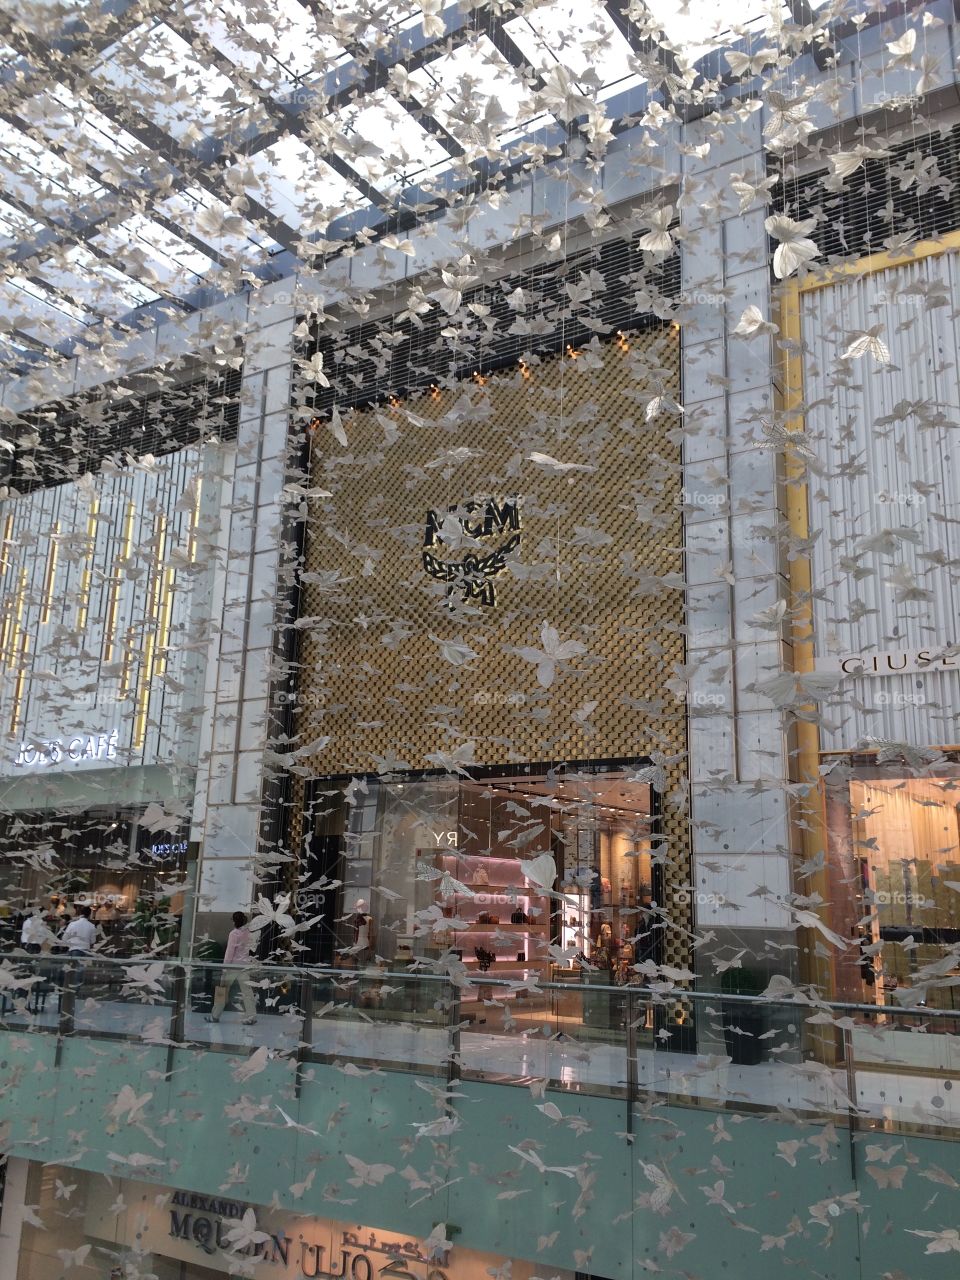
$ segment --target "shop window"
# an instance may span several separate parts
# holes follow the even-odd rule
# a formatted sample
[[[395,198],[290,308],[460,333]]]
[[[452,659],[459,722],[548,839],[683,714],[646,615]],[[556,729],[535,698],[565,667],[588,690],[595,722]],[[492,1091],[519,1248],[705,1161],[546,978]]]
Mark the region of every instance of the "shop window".
[[[862,766],[845,770],[828,784],[826,799],[830,901],[837,928],[847,936],[859,938],[860,946],[838,962],[837,987],[841,998],[892,1004],[895,989],[911,985],[915,974],[926,965],[942,959],[945,949],[960,942],[960,892],[951,886],[960,883],[960,768],[951,764],[922,777],[911,777],[891,766]],[[932,1007],[959,1008],[956,986],[930,989],[927,1003]]]
[[[327,951],[341,967],[359,967],[376,960],[389,966],[441,964],[445,957],[460,961],[474,979],[481,974],[521,981],[593,974],[602,982],[637,980],[636,965],[653,957],[657,937],[656,884],[658,870],[652,788],[632,778],[633,769],[593,766],[560,772],[526,766],[465,779],[427,776],[368,781],[348,788],[340,824],[338,864],[330,862],[330,822],[307,839],[314,854],[300,880],[316,884],[318,849],[325,854],[324,874],[342,881],[335,908],[325,907],[330,936]],[[318,796],[330,797],[330,783],[319,782]],[[482,984],[470,998],[483,999]]]
[[[171,955],[177,953],[184,902],[188,847],[186,831],[154,833],[138,826],[138,813],[105,809],[69,814],[24,813],[6,817],[0,836],[1,899],[0,941],[6,948],[19,944],[22,917],[38,906],[52,931],[58,934],[79,905],[89,906],[100,933],[99,951],[120,957],[155,949]]]

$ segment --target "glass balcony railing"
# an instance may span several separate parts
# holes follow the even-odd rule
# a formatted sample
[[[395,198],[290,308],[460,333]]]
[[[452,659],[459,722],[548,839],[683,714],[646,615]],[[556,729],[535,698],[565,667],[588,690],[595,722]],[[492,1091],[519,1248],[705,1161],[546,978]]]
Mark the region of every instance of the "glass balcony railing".
[[[960,1092],[952,1086],[960,1074],[960,1014],[950,1011],[835,1003],[801,995],[792,1000],[575,982],[524,983],[475,975],[463,985],[425,973],[178,962],[11,955],[0,964],[0,1030],[164,1044],[169,1050],[248,1053],[262,1045],[296,1059],[299,1066],[333,1061],[346,1069],[408,1071],[449,1080],[474,1080],[526,1087],[539,1080],[548,1088],[627,1099],[640,1109],[666,1102],[710,1108],[827,1117],[850,1128],[960,1136]]]

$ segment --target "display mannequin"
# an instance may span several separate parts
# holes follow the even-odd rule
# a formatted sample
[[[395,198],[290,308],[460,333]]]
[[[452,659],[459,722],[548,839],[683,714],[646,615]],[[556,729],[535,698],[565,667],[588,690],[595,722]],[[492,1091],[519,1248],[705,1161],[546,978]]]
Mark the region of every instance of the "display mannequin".
[[[373,917],[369,914],[367,900],[360,898],[355,904],[352,920],[354,935],[352,950],[357,966],[361,967],[372,959],[375,953],[375,928]]]

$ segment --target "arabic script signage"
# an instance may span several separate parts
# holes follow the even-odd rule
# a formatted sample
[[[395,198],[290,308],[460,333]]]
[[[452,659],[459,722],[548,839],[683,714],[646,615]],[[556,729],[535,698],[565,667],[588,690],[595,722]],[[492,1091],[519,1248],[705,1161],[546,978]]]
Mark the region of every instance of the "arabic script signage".
[[[354,1223],[284,1212],[221,1195],[170,1189],[163,1195],[157,1185],[124,1179],[120,1183],[122,1209],[117,1213],[117,1184],[94,1175],[78,1174],[86,1183],[85,1233],[88,1239],[124,1245],[136,1241],[138,1250],[227,1273],[247,1274],[266,1280],[487,1280],[503,1264],[504,1258],[458,1245],[438,1254],[424,1241]],[[256,1218],[256,1234],[265,1236],[240,1247],[236,1232],[251,1208]],[[540,1271],[535,1263],[517,1260],[513,1263],[512,1280],[532,1280]],[[558,1280],[573,1280],[572,1273],[551,1268],[550,1275]]]
[[[315,1237],[308,1231],[269,1230],[265,1225],[260,1229],[268,1238],[234,1250],[228,1235],[250,1206],[239,1202],[177,1190],[169,1204],[169,1238],[191,1244],[209,1256],[225,1252],[232,1257],[241,1256],[281,1268],[296,1267],[298,1275],[311,1280],[383,1280],[448,1280],[448,1275],[429,1259],[415,1240],[402,1241],[378,1237],[376,1232],[364,1230],[360,1233],[340,1228],[324,1239]]]

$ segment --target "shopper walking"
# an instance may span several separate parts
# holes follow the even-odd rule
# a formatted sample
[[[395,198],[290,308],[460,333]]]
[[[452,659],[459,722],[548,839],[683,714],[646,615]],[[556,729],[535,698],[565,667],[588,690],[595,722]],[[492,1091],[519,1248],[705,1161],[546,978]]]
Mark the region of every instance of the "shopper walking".
[[[206,1016],[205,1022],[218,1023],[226,1006],[231,986],[235,980],[239,988],[244,1012],[243,1023],[249,1025],[256,1022],[256,1001],[248,969],[244,969],[234,978],[227,972],[222,972],[221,981],[215,989],[213,1006],[210,1014]],[[249,965],[255,941],[252,932],[247,928],[248,918],[243,912],[238,911],[233,914],[234,929],[229,933],[223,965]]]

